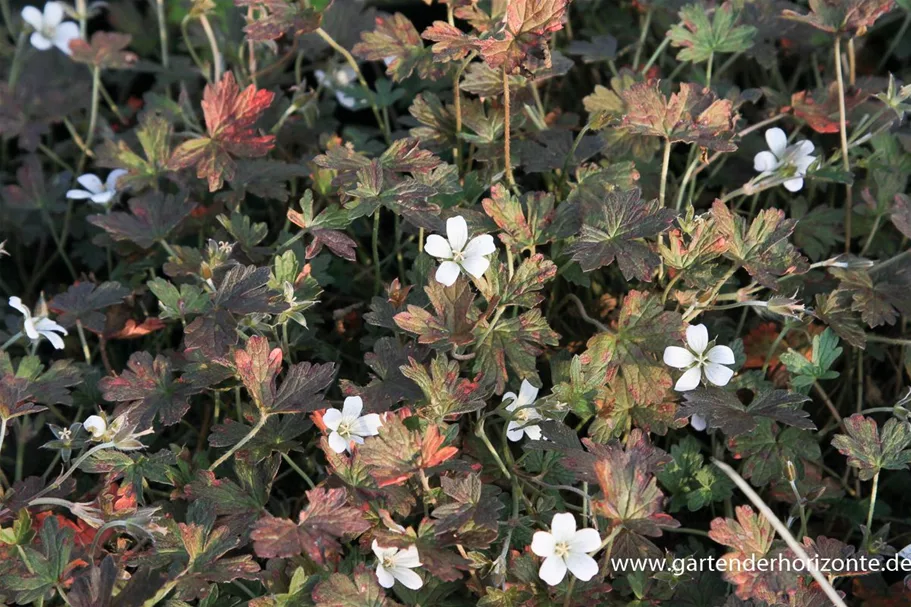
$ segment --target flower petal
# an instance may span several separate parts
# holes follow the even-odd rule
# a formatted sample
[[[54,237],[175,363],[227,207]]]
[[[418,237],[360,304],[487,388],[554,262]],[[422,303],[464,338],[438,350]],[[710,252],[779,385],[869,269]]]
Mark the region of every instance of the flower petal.
[[[496,250],[496,248],[493,236],[489,234],[483,234],[473,238],[467,245],[464,250],[465,257],[485,256],[493,254]]]
[[[66,192],[66,198],[71,199],[77,200],[84,199],[88,199],[95,195],[91,192],[85,190],[75,189],[71,189]]]
[[[113,191],[104,191],[99,193],[91,195],[91,200],[93,203],[102,205],[106,204],[112,200],[117,193]]]
[[[36,31],[31,34],[30,38],[30,42],[34,48],[43,51],[50,49],[53,45],[53,42],[47,38],[41,33]]]
[[[734,375],[734,371],[728,367],[712,362],[710,362],[705,365],[704,370],[706,379],[713,384],[719,386],[725,386]]]
[[[576,522],[572,513],[558,513],[553,516],[551,526],[551,532],[557,542],[568,542],[572,539],[576,532]]]
[[[111,171],[106,179],[105,183],[106,189],[116,191],[119,178],[129,173],[124,169],[116,169]]]
[[[521,405],[528,405],[534,403],[538,394],[539,389],[526,380],[523,379],[520,390],[518,401]]]
[[[765,138],[770,150],[776,157],[780,158],[784,155],[787,148],[787,136],[783,130],[777,127],[769,128],[765,133]]]
[[[570,552],[589,553],[599,549],[601,542],[601,538],[598,532],[593,527],[577,530],[569,544]]]
[[[89,173],[78,176],[77,182],[87,190],[94,194],[98,194],[104,192],[104,185],[100,179],[100,178],[93,174]]]
[[[325,426],[331,430],[337,430],[338,426],[339,426],[343,416],[342,412],[334,408],[329,408],[323,415],[323,422]]]
[[[710,362],[729,365],[735,364],[735,358],[733,350],[730,347],[722,345],[716,345],[708,351],[706,357]]]
[[[349,449],[349,443],[336,431],[332,431],[328,438],[328,443],[331,449],[336,453],[342,453]]]
[[[9,305],[21,313],[27,319],[31,318],[31,313],[30,309],[23,304],[21,299],[17,296],[13,296],[9,298]]]
[[[410,569],[398,567],[391,570],[391,575],[409,589],[414,590],[420,589],[423,585],[423,581],[419,575]]]
[[[674,368],[682,369],[687,368],[693,364],[696,360],[693,354],[685,348],[674,346],[668,346],[665,350],[663,356],[664,363]]]
[[[75,22],[70,21],[59,24],[55,31],[53,43],[60,50],[67,55],[71,55],[72,51],[69,45],[71,41],[80,38],[79,27]]]
[[[450,286],[456,282],[460,273],[459,265],[451,261],[443,261],[437,269],[435,276],[436,280],[445,286]]]
[[[556,542],[552,534],[544,531],[538,531],[534,533],[531,545],[531,549],[534,554],[543,557],[548,557],[554,554]]]
[[[337,100],[339,104],[347,109],[354,109],[358,101],[352,96],[342,91],[336,91],[335,94]]]
[[[380,417],[378,414],[373,413],[360,417],[354,425],[354,431],[361,436],[374,436],[378,434],[378,430],[382,425]]]
[[[468,235],[467,224],[465,220],[462,216],[455,216],[447,220],[446,227],[448,241],[453,250],[458,252],[463,251],[468,239]]]
[[[589,581],[598,573],[599,569],[597,562],[591,557],[586,554],[571,552],[565,558],[567,568],[571,571],[574,576],[583,581]]]
[[[43,22],[45,27],[54,27],[61,23],[64,17],[64,7],[62,3],[55,1],[50,1],[45,4],[43,12]]]
[[[355,418],[359,417],[363,409],[363,402],[361,396],[350,396],[345,398],[343,403],[342,416],[346,418]]]
[[[36,329],[32,318],[26,318],[24,322],[24,329],[27,336],[32,340],[39,340],[41,336]]]
[[[674,389],[682,392],[692,390],[699,386],[701,378],[701,368],[697,365],[686,371],[678,380],[675,385]]]
[[[378,559],[383,559],[389,554],[395,553],[398,550],[394,548],[386,548],[380,547],[376,539],[374,539],[371,546],[373,552]]]
[[[517,442],[521,440],[524,435],[524,429],[521,428],[521,424],[515,421],[509,421],[506,434],[508,439],[513,442]]]
[[[804,182],[803,178],[799,177],[797,178],[791,179],[784,182],[784,186],[788,191],[792,192],[796,192],[800,191],[803,187]]]
[[[394,558],[394,561],[397,567],[413,568],[421,566],[418,550],[413,544],[406,549],[399,551]]]
[[[377,579],[380,585],[384,588],[393,588],[395,581],[395,579],[382,565],[378,564],[376,571]]]
[[[695,430],[700,431],[704,431],[707,426],[707,422],[702,416],[697,414],[693,414],[690,419],[690,424]]]
[[[489,260],[485,257],[481,256],[468,257],[466,256],[461,263],[462,268],[471,275],[476,278],[482,277],[487,270],[490,264]]]
[[[542,436],[542,431],[540,427],[536,425],[526,425],[523,429],[527,437],[532,440],[541,440]]]
[[[559,584],[565,576],[567,569],[566,564],[562,557],[552,556],[548,556],[543,562],[539,570],[539,577],[551,586],[555,586]]]
[[[761,151],[754,156],[754,170],[758,172],[773,171],[778,167],[778,161],[772,153],[768,151]]]
[[[815,149],[814,145],[811,141],[807,140],[801,140],[794,145],[795,151],[796,156],[804,157],[809,155],[813,153]]]
[[[39,318],[34,321],[34,328],[40,333],[48,333],[56,331],[64,335],[68,335],[67,330],[56,322],[48,318],[44,317],[45,318]]]
[[[700,355],[704,352],[708,345],[709,339],[707,328],[702,324],[696,325],[689,325],[686,330],[686,337],[688,346],[695,354]]]
[[[810,155],[796,159],[794,162],[797,172],[797,174],[802,176],[806,174],[809,168],[815,161],[817,157]]]
[[[434,257],[442,259],[451,259],[453,255],[452,250],[447,240],[441,236],[436,234],[432,234],[427,237],[424,247],[425,252]]]
[[[21,14],[22,19],[34,29],[39,30],[43,28],[43,16],[40,10],[33,6],[27,6],[22,9]]]
[[[518,399],[517,395],[513,392],[507,392],[503,394],[502,402],[512,401],[506,406],[506,410],[511,411],[519,406]]]

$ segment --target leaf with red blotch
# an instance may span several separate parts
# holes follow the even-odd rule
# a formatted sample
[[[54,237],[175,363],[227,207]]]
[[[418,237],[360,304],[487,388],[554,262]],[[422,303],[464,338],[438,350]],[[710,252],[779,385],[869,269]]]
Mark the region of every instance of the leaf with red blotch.
[[[257,521],[251,533],[256,554],[262,558],[289,557],[298,556],[304,553],[316,563],[322,565],[340,555],[341,551],[340,538],[353,538],[368,530],[371,525],[365,520],[363,512],[347,505],[347,491],[342,488],[325,489],[317,488],[306,492],[308,507],[300,512],[298,522],[267,516]]]
[[[175,376],[172,371],[170,362],[164,355],[158,355],[154,360],[148,352],[135,352],[129,359],[126,370],[117,377],[103,377],[98,384],[104,398],[110,402],[130,402],[138,415],[135,419],[140,428],[149,427],[157,417],[165,425],[172,425],[178,423],[189,409],[189,399],[193,394],[200,393],[201,389]]]
[[[616,260],[625,279],[629,281],[635,278],[651,282],[652,275],[661,263],[659,257],[644,239],[657,236],[671,227],[677,215],[673,210],[659,207],[657,200],[647,201],[640,200],[640,190],[638,188],[625,192],[616,190],[609,193],[606,199],[596,212],[586,217],[576,240],[566,248],[565,252],[578,262],[586,273],[611,264]]]
[[[276,379],[282,368],[282,352],[281,348],[275,348],[270,351],[268,339],[262,336],[254,335],[247,341],[245,348],[235,350],[234,357],[237,371],[249,395],[259,410],[267,410],[275,399],[276,391]]]
[[[384,591],[378,584],[375,572],[369,569],[363,564],[359,564],[352,574],[334,573],[313,588],[312,595],[316,607],[401,607],[400,604],[386,597]]]
[[[490,386],[480,381],[481,375],[471,380],[460,377],[460,366],[457,360],[450,361],[441,352],[430,364],[429,374],[423,365],[411,358],[409,365],[400,367],[403,375],[416,383],[424,394],[423,403],[419,400],[414,404],[418,411],[427,413],[421,416],[441,421],[449,417],[479,410],[485,406],[486,398],[490,396]]]
[[[158,192],[150,192],[141,196],[134,197],[129,200],[130,213],[117,211],[106,214],[91,215],[87,218],[90,223],[105,230],[111,238],[117,241],[130,241],[144,249],[148,249],[167,237],[196,207],[195,203],[190,202],[185,194],[177,195],[165,195]]]
[[[880,431],[875,420],[856,414],[844,420],[847,435],[841,434],[835,436],[831,444],[838,449],[841,454],[847,456],[849,465],[860,470],[858,475],[861,480],[870,480],[882,470],[905,470],[911,462],[911,452],[908,448],[911,443],[911,432],[905,423],[893,418],[888,420]]]
[[[420,78],[435,80],[443,74],[441,67],[435,63],[431,50],[425,47],[420,35],[410,20],[400,12],[390,16],[378,16],[375,21],[376,27],[373,31],[361,33],[361,42],[355,45],[352,50],[353,54],[370,61],[387,61],[386,74],[392,77],[395,82],[400,82],[416,71]]]
[[[453,446],[442,446],[447,438],[442,435],[438,426],[429,422],[424,429],[411,430],[398,416],[386,415],[378,435],[365,442],[358,450],[362,461],[370,467],[370,473],[376,480],[380,487],[403,484],[414,475],[421,471],[427,472],[455,456],[459,449]],[[410,423],[418,422],[417,418],[411,418]]]
[[[619,93],[627,108],[618,128],[637,134],[662,137],[671,142],[693,143],[716,151],[731,152],[738,148],[733,142],[736,115],[731,100],[717,98],[711,90],[692,83],[681,83],[679,91],[668,98],[660,90],[658,79],[637,83]]]
[[[548,34],[561,30],[568,2],[564,0],[513,0],[507,4],[506,13],[497,28],[480,39],[478,44],[482,58],[492,68],[498,70],[503,67],[508,74],[516,74],[522,71],[531,72],[543,66],[549,66],[550,58],[548,46]]]
[[[434,21],[432,25],[426,28],[420,37],[436,43],[431,47],[435,61],[444,62],[461,60],[478,47],[478,38],[466,34],[454,26],[444,21]]]
[[[173,152],[168,167],[173,170],[196,166],[198,178],[207,178],[210,192],[221,188],[224,180],[233,180],[236,170],[236,164],[233,157],[260,157],[265,155],[274,147],[275,135],[258,135],[253,126],[274,100],[274,93],[261,89],[252,84],[241,92],[232,72],[228,71],[218,84],[207,84],[204,91],[202,105],[208,134],[185,142]]]
[[[805,121],[815,131],[819,133],[836,133],[840,131],[839,112],[839,100],[837,83],[832,83],[827,89],[812,93],[808,91],[799,91],[791,95],[790,105],[781,109],[786,112],[791,111],[796,117]],[[858,89],[853,89],[845,95],[846,113],[850,111],[862,103],[869,95]]]
[[[723,237],[728,244],[726,256],[739,262],[757,282],[775,291],[779,288],[777,277],[805,273],[809,268],[806,260],[788,240],[798,221],[794,219],[785,219],[785,213],[778,209],[766,209],[757,214],[748,226],[744,218],[735,214],[720,200],[716,200],[711,209],[719,235]]]
[[[448,288],[437,281],[433,281],[424,288],[433,310],[428,310],[420,306],[408,305],[406,311],[397,314],[393,319],[400,329],[417,335],[419,343],[443,349],[448,349],[453,346],[463,346],[474,342],[472,331],[480,316],[480,312],[474,303],[475,297],[469,282],[465,280],[458,280]]]
[[[535,249],[536,247],[552,241],[553,237],[550,227],[555,218],[553,194],[538,192],[527,193],[520,199],[512,194],[501,184],[496,184],[491,189],[489,198],[485,198],[482,202],[485,213],[495,222],[502,232],[499,237],[502,242],[516,252]]]
[[[138,57],[135,53],[125,50],[132,40],[132,35],[112,32],[99,31],[92,35],[90,42],[79,38],[70,41],[71,58],[75,61],[103,69],[125,69],[131,67],[138,61]]]
[[[772,549],[775,533],[770,523],[763,517],[757,514],[748,506],[738,506],[735,510],[737,520],[716,517],[711,523],[709,538],[733,550],[720,557],[726,564],[724,578],[736,587],[736,595],[744,600],[756,595],[755,591],[762,592],[763,586],[767,586],[769,574],[760,572],[744,565],[753,557],[757,559],[766,557]]]
[[[247,16],[247,24],[244,29],[248,39],[255,42],[264,42],[277,39],[286,34],[293,38],[315,31],[321,24],[323,12],[331,5],[331,0],[309,3],[305,7],[301,2],[285,0],[234,0],[237,7],[251,7],[255,12],[253,17]]]
[[[592,502],[593,509],[609,520],[611,527],[621,527],[621,534],[617,539],[624,538],[611,554],[620,557],[636,554],[651,554],[659,551],[647,537],[660,537],[665,529],[680,527],[678,521],[663,511],[664,496],[657,485],[657,480],[653,473],[650,460],[644,457],[645,452],[637,448],[635,444],[628,444],[626,448],[614,443],[600,450],[593,468],[603,495]]]
[[[130,293],[130,289],[122,286],[118,282],[110,281],[96,285],[90,282],[80,282],[73,285],[65,292],[53,298],[48,305],[49,309],[60,315],[57,321],[65,327],[74,327],[78,321],[87,329],[99,334],[105,330],[105,315],[100,311],[119,303]]]
[[[809,0],[810,13],[804,15],[792,10],[783,10],[782,17],[802,22],[829,33],[850,33],[851,37],[864,35],[866,31],[878,18],[891,10],[895,5],[895,0]]]

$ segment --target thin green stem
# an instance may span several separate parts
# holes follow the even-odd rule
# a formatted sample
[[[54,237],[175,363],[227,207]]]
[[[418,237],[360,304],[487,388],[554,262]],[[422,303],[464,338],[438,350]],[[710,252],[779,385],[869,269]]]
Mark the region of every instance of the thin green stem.
[[[13,92],[17,83],[21,70],[23,62],[22,61],[28,36],[27,36],[25,31],[22,31],[17,40],[14,56],[10,66],[10,70],[8,80],[8,87],[11,93]]]
[[[643,48],[644,48],[645,42],[650,29],[653,13],[651,9],[649,9],[646,14],[644,22],[641,29],[632,64],[632,68],[634,71],[638,69],[639,64]]]
[[[248,434],[237,443],[233,445],[230,449],[219,458],[209,467],[209,471],[213,471],[230,458],[235,452],[239,450],[247,443],[254,438],[257,434],[264,426],[269,416],[261,413],[260,417],[256,424],[252,427]]]
[[[380,208],[378,207],[374,212],[373,220],[372,241],[372,254],[374,270],[375,288],[374,290],[377,294],[381,292],[382,288],[381,262],[379,255],[379,242],[380,220]]]
[[[207,15],[204,12],[199,18],[200,23],[208,40],[213,56],[213,79],[216,83],[220,82],[224,71],[223,59],[218,47],[213,29]]]
[[[880,472],[878,471],[874,474],[869,507],[866,520],[866,525],[868,532],[871,531],[871,527],[873,519],[874,511],[877,498],[879,480]]]
[[[77,319],[76,324],[77,332],[79,336],[83,352],[84,357],[87,364],[91,365],[92,364],[90,347],[89,348],[81,320]]]
[[[510,188],[515,185],[511,163],[511,116],[510,97],[509,80],[508,75],[504,66],[501,70],[503,94],[504,96],[504,152],[505,174],[507,184]]]
[[[285,462],[300,476],[301,476],[311,489],[316,488],[312,480],[286,453],[282,453],[282,457]]]
[[[665,207],[666,187],[667,177],[669,168],[669,164],[671,149],[673,144],[670,139],[666,139],[664,149],[662,163],[659,194],[659,203],[661,207]]]
[[[92,84],[92,90],[90,114],[90,118],[87,132],[85,138],[85,143],[80,160],[78,164],[78,171],[80,174],[84,170],[86,161],[91,152],[91,147],[94,139],[98,115],[100,90],[101,82],[100,67],[96,66],[93,69]]]
[[[476,436],[483,442],[500,469],[501,471],[507,479],[512,479],[512,476],[484,431],[484,426],[485,418],[482,417],[477,424],[475,432]]]
[[[848,146],[844,83],[841,58],[841,37],[836,34],[834,47],[836,75],[838,91],[839,125],[843,170],[850,173],[850,163]],[[845,236],[845,252],[850,253],[852,230],[852,185],[846,185],[846,193],[844,226]]]
[[[710,53],[707,63],[706,70],[706,86],[708,89],[711,85],[714,53]]]
[[[902,24],[896,34],[891,41],[887,49],[881,59],[877,67],[877,72],[881,71],[891,56],[904,38],[905,35],[911,25],[911,10],[906,12],[906,13]]]
[[[670,38],[665,37],[647,61],[640,71],[643,74],[647,73],[670,43]]]
[[[191,57],[207,82],[211,82],[211,78],[208,70],[197,53],[193,44],[189,36],[188,26],[189,22],[189,15],[182,19],[181,24],[181,33],[186,47]]]

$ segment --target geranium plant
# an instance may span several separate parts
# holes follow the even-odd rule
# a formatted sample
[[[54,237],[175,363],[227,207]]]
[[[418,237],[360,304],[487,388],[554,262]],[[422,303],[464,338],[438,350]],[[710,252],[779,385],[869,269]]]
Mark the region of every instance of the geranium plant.
[[[442,0],[394,5],[356,0],[197,0],[0,2],[0,578],[0,604],[84,607],[393,607],[427,605],[502,607],[674,606],[751,607],[893,606],[911,604],[911,477],[911,128],[911,3],[907,0],[685,1]]]

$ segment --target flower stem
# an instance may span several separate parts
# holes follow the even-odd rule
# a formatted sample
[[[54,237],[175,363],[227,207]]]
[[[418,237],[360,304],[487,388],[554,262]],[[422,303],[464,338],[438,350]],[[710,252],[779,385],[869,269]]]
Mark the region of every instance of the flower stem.
[[[286,453],[282,453],[282,457],[285,462],[296,472],[301,476],[311,489],[316,488],[312,480]]]
[[[484,431],[484,418],[482,417],[479,421],[475,430],[475,434],[485,445],[497,464],[501,471],[507,479],[512,479],[512,476]]]
[[[836,73],[838,92],[840,136],[843,168],[846,172],[850,172],[850,164],[846,126],[845,91],[841,60],[841,37],[836,35],[834,48]],[[847,184],[846,191],[844,230],[845,234],[845,253],[850,252],[852,228],[852,186]]]
[[[216,83],[220,82],[224,69],[222,56],[219,50],[215,35],[210,22],[206,14],[201,14],[199,20],[207,38],[213,55],[213,78]]]
[[[668,139],[666,139],[665,144],[662,163],[659,196],[659,203],[661,207],[665,207],[666,186],[672,142]]]
[[[228,451],[219,458],[209,467],[208,471],[214,471],[237,451],[243,447],[248,442],[253,439],[256,435],[264,426],[268,418],[268,414],[261,414],[260,418],[247,435],[237,443],[231,447]]]
[[[375,288],[375,293],[379,294],[382,289],[381,262],[379,256],[379,248],[378,243],[379,239],[380,217],[380,209],[379,207],[374,211],[372,238],[372,255],[374,268]]]
[[[871,492],[870,503],[866,520],[866,526],[869,533],[872,523],[878,490],[880,472],[878,470],[873,477],[873,483]]]
[[[507,184],[510,188],[515,184],[511,164],[511,116],[509,78],[504,65],[501,71],[504,100],[504,152],[505,174]]]
[[[632,68],[635,72],[638,68],[641,56],[650,27],[652,19],[653,13],[651,9],[649,9],[646,14],[642,27],[636,48],[636,49],[632,63]]]
[[[101,82],[100,67],[96,66],[93,68],[92,83],[93,81],[92,90],[90,116],[88,128],[85,138],[85,142],[82,155],[79,162],[77,172],[82,173],[85,167],[85,163],[89,155],[92,154],[91,149],[95,133],[97,123]]]
[[[82,347],[85,360],[87,364],[92,365],[91,357],[90,349],[87,342],[84,330],[81,320],[76,320],[76,326]]]

